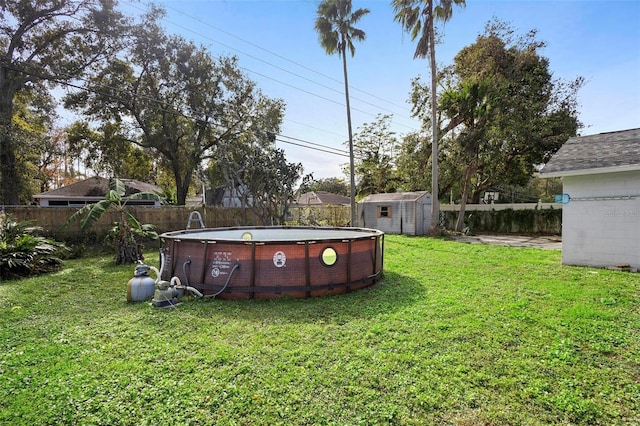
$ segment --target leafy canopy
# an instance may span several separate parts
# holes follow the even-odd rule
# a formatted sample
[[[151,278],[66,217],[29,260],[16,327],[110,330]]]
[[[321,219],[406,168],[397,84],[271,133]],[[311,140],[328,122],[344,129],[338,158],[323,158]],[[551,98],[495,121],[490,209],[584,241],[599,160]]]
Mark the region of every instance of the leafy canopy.
[[[82,76],[105,59],[113,56],[126,41],[126,35],[130,26],[130,20],[116,9],[117,0],[13,0],[0,2],[0,73],[2,77],[0,87],[0,202],[7,204],[17,204],[24,184],[20,171],[19,152],[20,142],[16,137],[16,128],[12,124],[16,96],[25,91],[45,90],[45,82],[54,85],[68,82]]]

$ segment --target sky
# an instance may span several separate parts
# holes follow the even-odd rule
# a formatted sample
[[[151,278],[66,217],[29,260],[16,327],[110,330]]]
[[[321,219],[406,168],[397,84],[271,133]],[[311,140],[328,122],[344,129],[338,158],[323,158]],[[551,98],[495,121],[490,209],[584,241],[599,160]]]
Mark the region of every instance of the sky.
[[[284,100],[286,108],[281,134],[277,137],[276,146],[284,150],[289,162],[302,163],[305,174],[311,173],[316,180],[335,177],[349,181],[343,170],[348,164],[348,137],[342,65],[339,55],[327,55],[320,45],[314,26],[319,0],[157,0],[167,11],[163,24],[166,30],[206,47],[214,55],[233,55],[239,57],[239,66],[266,96]],[[549,59],[549,68],[555,78],[571,80],[584,76],[586,84],[579,92],[579,119],[584,126],[579,133],[585,135],[640,127],[640,0],[467,0],[465,8],[454,7],[452,19],[439,28],[442,38],[436,49],[438,67],[450,65],[458,52],[475,41],[484,31],[485,25],[494,18],[510,24],[518,36],[537,29],[537,39],[548,44],[538,52]],[[371,11],[356,25],[366,33],[366,41],[355,44],[356,54],[347,60],[353,128],[355,134],[365,125],[375,122],[378,114],[392,114],[391,129],[399,136],[417,130],[421,124],[412,117],[409,96],[412,78],[421,77],[426,83],[430,79],[428,59],[413,59],[415,44],[395,20],[390,0],[353,0],[353,9],[366,8]],[[122,0],[124,6],[140,13],[144,8],[138,3]]]

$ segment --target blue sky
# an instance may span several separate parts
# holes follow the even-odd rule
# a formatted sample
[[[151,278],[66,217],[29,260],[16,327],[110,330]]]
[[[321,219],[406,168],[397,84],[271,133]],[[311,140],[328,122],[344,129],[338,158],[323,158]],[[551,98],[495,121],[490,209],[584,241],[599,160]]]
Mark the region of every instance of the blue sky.
[[[169,33],[176,33],[207,47],[215,55],[236,55],[247,76],[256,82],[266,96],[283,99],[287,105],[282,134],[277,146],[285,150],[288,161],[302,163],[306,173],[313,173],[315,178],[346,178],[341,169],[349,161],[346,157],[294,145],[309,142],[343,151],[349,149],[343,144],[348,138],[340,57],[327,55],[320,46],[314,27],[318,0],[161,0],[168,13],[163,23]],[[547,43],[541,54],[550,59],[550,69],[556,78],[571,80],[581,75],[587,82],[579,93],[580,119],[585,126],[580,133],[584,135],[640,127],[640,0],[597,1],[591,0],[467,0],[467,7],[454,9],[453,17],[442,29],[442,43],[437,46],[437,60],[440,66],[451,64],[454,57],[462,48],[473,43],[478,35],[483,33],[486,23],[494,18],[507,22],[521,35],[533,29],[538,31],[537,39]],[[420,123],[410,117],[409,93],[411,80],[416,77],[429,78],[428,62],[424,59],[413,59],[415,44],[394,20],[390,0],[353,0],[353,8],[369,8],[371,13],[362,18],[358,26],[367,33],[367,41],[357,44],[355,57],[348,59],[353,126],[356,133],[363,124],[373,122],[378,114],[393,114],[393,130],[400,135],[418,128]]]

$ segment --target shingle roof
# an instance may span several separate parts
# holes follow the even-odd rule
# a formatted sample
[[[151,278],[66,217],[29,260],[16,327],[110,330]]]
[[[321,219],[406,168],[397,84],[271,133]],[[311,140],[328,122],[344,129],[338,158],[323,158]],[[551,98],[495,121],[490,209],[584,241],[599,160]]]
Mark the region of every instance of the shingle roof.
[[[58,198],[62,197],[67,198],[94,197],[103,198],[107,192],[109,180],[101,177],[91,177],[59,188],[36,195],[33,198]],[[120,179],[125,185],[127,195],[139,192],[149,192],[160,191],[161,189],[154,185],[131,179]]]
[[[414,201],[426,195],[429,195],[429,193],[425,191],[418,191],[416,192],[407,192],[385,193],[371,194],[365,197],[361,202],[370,202],[393,201]]]
[[[619,171],[640,170],[640,128],[628,130],[604,133],[594,135],[570,138],[551,159],[544,167],[541,172],[541,177],[552,177],[612,172]]]
[[[315,192],[308,192],[300,195],[296,201],[297,205],[350,205],[350,198],[345,196],[340,195],[324,191],[317,191]]]

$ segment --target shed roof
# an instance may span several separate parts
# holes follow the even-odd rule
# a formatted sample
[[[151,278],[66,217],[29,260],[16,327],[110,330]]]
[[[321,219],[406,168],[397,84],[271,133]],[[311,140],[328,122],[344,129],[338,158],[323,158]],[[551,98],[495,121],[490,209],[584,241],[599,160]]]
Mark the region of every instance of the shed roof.
[[[59,198],[72,199],[97,197],[102,199],[107,192],[109,180],[105,178],[96,176],[80,181],[52,190],[32,196],[37,199],[42,198]],[[126,191],[126,195],[129,195],[140,192],[147,192],[162,191],[159,187],[151,184],[131,179],[120,179],[125,185]]]
[[[541,170],[541,177],[553,177],[602,173],[625,171],[640,170],[640,128],[604,133],[593,135],[570,138]]]
[[[396,201],[416,201],[422,197],[431,195],[426,191],[417,191],[413,192],[405,192],[385,193],[371,194],[365,197],[361,202],[373,202]]]
[[[299,205],[350,205],[350,198],[345,196],[325,191],[317,191],[315,192],[309,192],[302,194],[297,198],[296,203]]]

